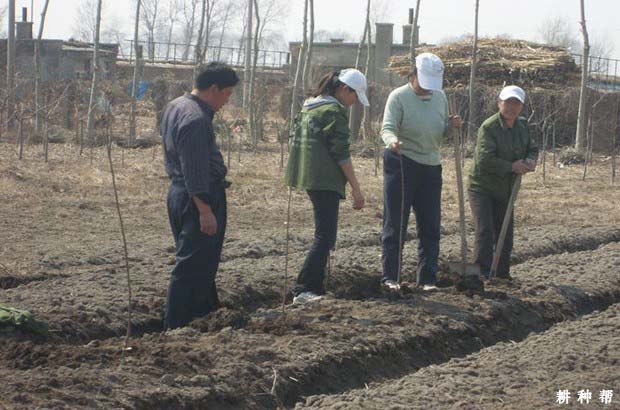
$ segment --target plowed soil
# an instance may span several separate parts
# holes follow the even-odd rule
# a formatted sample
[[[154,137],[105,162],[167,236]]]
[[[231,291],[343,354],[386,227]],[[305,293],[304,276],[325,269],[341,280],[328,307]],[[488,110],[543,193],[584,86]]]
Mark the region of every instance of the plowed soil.
[[[130,349],[123,350],[127,316],[127,287],[120,234],[105,151],[96,149],[92,164],[71,145],[51,145],[50,163],[44,163],[39,146],[27,146],[24,160],[18,162],[12,144],[0,143],[0,304],[29,310],[50,324],[50,335],[40,337],[13,331],[0,334],[0,407],[22,409],[41,408],[236,409],[317,408],[432,408],[554,408],[556,390],[589,388],[597,402],[599,389],[618,387],[617,305],[620,300],[620,188],[609,184],[609,163],[599,158],[582,182],[582,167],[549,167],[545,183],[540,172],[526,176],[517,206],[513,282],[487,281],[485,292],[467,296],[450,287],[428,294],[415,289],[400,296],[383,294],[379,287],[380,270],[381,178],[374,177],[373,160],[353,158],[368,202],[365,210],[354,212],[348,202],[342,204],[337,247],[327,281],[328,297],[305,306],[282,304],[282,290],[291,287],[312,240],[312,214],[304,193],[293,192],[288,268],[285,276],[287,189],[282,185],[278,153],[245,152],[231,164],[228,232],[218,281],[223,308],[183,329],[162,333],[162,316],[168,277],[175,256],[164,203],[168,185],[159,153],[151,150],[113,151],[129,251],[133,298]],[[452,161],[446,151],[442,211],[441,267],[459,258],[458,211]],[[414,278],[416,240],[413,225],[404,251],[404,278]],[[473,228],[468,225],[468,241],[471,249]]]

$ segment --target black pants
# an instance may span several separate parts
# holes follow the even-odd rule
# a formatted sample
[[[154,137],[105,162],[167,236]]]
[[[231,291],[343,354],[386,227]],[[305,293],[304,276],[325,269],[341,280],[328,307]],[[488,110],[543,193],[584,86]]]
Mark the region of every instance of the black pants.
[[[499,201],[486,194],[472,191],[468,191],[469,200],[475,227],[475,241],[473,258],[473,262],[480,265],[481,271],[486,274],[490,271],[492,263],[494,250],[499,236],[508,204],[507,201]],[[509,277],[510,267],[510,257],[513,246],[514,215],[512,213],[496,274],[499,277]]]
[[[325,273],[330,251],[334,248],[337,235],[338,214],[339,212],[340,194],[334,191],[307,191],[313,206],[315,226],[314,241],[311,249],[307,256],[299,274],[293,292],[295,295],[309,291],[319,295],[325,294],[324,281]]]
[[[226,219],[227,215],[225,190],[223,186],[212,187],[210,193],[211,201],[210,205],[217,221],[217,233],[213,236],[209,236],[200,232],[199,212],[193,201],[189,196],[183,184],[173,183],[170,187],[167,203],[169,219],[176,246],[176,263],[172,271],[168,291],[165,316],[165,329],[171,329],[184,326],[189,323],[192,319],[203,316],[218,308],[218,299],[215,279],[220,260],[226,227]]]
[[[402,155],[404,178],[403,244],[406,237],[409,216],[411,208],[415,212],[418,241],[418,252],[417,285],[436,284],[437,278],[440,234],[441,210],[442,170],[441,165],[434,166],[422,165]],[[384,204],[382,246],[383,280],[397,280],[398,274],[399,251],[399,235],[401,220],[401,179],[400,156],[387,148],[384,152]]]

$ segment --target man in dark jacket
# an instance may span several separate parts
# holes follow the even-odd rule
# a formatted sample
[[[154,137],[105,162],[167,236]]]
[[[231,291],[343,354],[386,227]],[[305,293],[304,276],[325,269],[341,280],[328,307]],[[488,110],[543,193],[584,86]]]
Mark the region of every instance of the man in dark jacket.
[[[203,316],[218,308],[218,301],[215,278],[219,263],[226,227],[226,198],[225,189],[229,185],[225,179],[227,171],[222,155],[216,142],[212,122],[214,114],[228,101],[239,79],[233,68],[221,63],[210,63],[197,71],[193,90],[167,104],[162,117],[161,132],[163,140],[165,169],[171,180],[167,201],[168,215],[176,246],[176,263],[171,273],[165,313],[165,329],[171,329],[184,326],[194,318]]]
[[[499,95],[498,104],[499,111],[484,122],[479,129],[473,165],[469,174],[468,193],[476,231],[473,261],[479,265],[483,273],[489,273],[492,263],[494,246],[496,245],[508,204],[515,177],[535,170],[538,153],[538,147],[529,133],[527,120],[519,116],[525,100],[525,91],[518,86],[506,86]],[[512,214],[496,274],[500,278],[510,279],[510,257],[513,245],[513,232],[514,218]]]

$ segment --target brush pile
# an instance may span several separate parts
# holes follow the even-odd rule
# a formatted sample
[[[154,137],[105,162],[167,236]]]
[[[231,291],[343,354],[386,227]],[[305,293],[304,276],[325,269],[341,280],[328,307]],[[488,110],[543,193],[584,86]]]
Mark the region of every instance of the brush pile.
[[[504,84],[515,84],[525,87],[553,88],[559,85],[573,85],[578,84],[580,71],[572,56],[565,48],[544,45],[520,40],[498,39],[480,39],[478,43],[478,56],[477,81],[487,86],[500,86]],[[466,86],[469,82],[472,53],[472,41],[463,41],[434,47],[422,45],[416,49],[416,53],[429,52],[439,55],[445,66],[445,87],[455,87]],[[392,56],[387,71],[405,74],[409,71],[409,56]]]

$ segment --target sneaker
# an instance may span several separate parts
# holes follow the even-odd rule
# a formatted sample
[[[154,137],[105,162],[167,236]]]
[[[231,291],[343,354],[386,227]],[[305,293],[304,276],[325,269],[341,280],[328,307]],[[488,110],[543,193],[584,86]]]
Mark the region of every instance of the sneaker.
[[[422,290],[425,291],[430,292],[438,290],[438,287],[435,285],[434,285],[427,284],[422,286]]]
[[[392,291],[399,291],[400,289],[400,284],[399,284],[395,281],[391,280],[387,280],[382,282],[382,287],[387,290]]]
[[[300,304],[307,303],[319,300],[323,297],[312,292],[306,291],[308,292],[303,292],[294,297],[293,302],[295,304]]]

